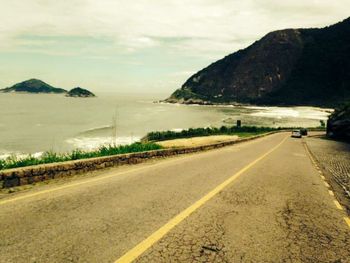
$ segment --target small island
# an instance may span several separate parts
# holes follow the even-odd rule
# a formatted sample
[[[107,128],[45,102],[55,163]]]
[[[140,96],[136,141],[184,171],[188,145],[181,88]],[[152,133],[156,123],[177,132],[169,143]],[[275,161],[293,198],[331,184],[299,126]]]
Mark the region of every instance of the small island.
[[[16,84],[10,87],[4,88],[5,89],[0,89],[0,93],[17,93],[40,94],[65,94],[66,97],[87,98],[88,97],[97,97],[93,93],[88,90],[78,87],[74,88],[69,91],[66,90],[61,88],[57,88],[50,85],[41,80],[33,78]]]
[[[78,97],[83,98],[92,97],[96,97],[94,96],[96,95],[91,92],[85,89],[79,87],[75,87],[77,88],[74,88],[66,93],[66,96],[69,97]]]
[[[64,89],[60,88],[56,88],[38,79],[30,79],[16,84],[10,87],[4,88],[5,89],[0,89],[0,92],[5,93],[11,93],[15,92],[26,93],[36,93],[34,94],[41,93],[45,93],[62,94],[68,92]]]

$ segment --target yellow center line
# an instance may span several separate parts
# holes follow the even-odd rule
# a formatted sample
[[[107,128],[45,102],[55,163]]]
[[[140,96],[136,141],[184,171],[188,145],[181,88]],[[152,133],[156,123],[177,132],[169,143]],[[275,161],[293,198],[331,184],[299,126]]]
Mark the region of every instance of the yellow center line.
[[[344,217],[345,222],[346,222],[350,229],[350,218],[348,217]]]
[[[334,196],[334,192],[330,190],[328,191],[331,196]]]
[[[121,257],[114,263],[121,263],[132,262],[163,237],[172,229],[180,223],[212,198],[244,173],[279,147],[280,147],[289,136],[286,136],[280,143],[270,150],[246,166],[222,183],[215,188],[203,197],[177,215],[160,228],[127,252]]]
[[[335,205],[339,210],[343,210],[343,208],[337,200],[335,200],[333,201]]]
[[[330,185],[326,182],[324,180],[324,185],[328,188],[330,188]]]

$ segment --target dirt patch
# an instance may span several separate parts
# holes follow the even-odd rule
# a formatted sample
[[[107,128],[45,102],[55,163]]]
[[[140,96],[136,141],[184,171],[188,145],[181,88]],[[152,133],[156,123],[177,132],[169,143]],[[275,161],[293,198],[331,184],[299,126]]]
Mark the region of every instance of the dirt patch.
[[[235,135],[217,135],[215,136],[206,136],[189,138],[181,139],[177,139],[158,142],[158,144],[163,145],[161,146],[169,148],[174,147],[189,147],[205,145],[214,143],[218,143],[228,141],[237,140],[239,137]]]

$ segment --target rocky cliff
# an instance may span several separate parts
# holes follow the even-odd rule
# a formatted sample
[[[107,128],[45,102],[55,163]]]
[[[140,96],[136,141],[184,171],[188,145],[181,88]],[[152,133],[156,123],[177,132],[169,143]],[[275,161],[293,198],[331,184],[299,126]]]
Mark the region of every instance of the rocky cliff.
[[[350,142],[350,102],[348,102],[337,108],[336,109],[330,116],[327,122],[327,135],[332,138],[341,139]]]
[[[202,104],[225,103],[244,103],[274,105],[307,105],[332,106],[350,97],[350,18],[339,23],[322,29],[290,29],[271,32],[245,49],[233,53],[201,70],[189,78],[180,89],[176,90],[166,101],[173,103],[197,103]]]

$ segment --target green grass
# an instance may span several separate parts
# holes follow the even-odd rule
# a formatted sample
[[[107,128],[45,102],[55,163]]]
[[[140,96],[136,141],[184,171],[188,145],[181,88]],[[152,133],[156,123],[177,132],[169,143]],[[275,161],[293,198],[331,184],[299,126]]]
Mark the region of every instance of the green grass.
[[[75,150],[69,153],[64,154],[60,154],[53,152],[45,152],[41,157],[35,157],[31,155],[24,158],[19,158],[15,156],[8,157],[7,159],[0,160],[0,170],[29,166],[51,163],[83,159],[99,157],[121,154],[140,152],[162,149],[163,147],[155,143],[150,142],[146,143],[134,143],[129,145],[121,146],[116,146],[112,145],[100,147],[97,151],[89,151]]]
[[[237,133],[236,135],[242,138],[244,138],[258,135],[266,133],[267,132],[261,131],[259,132],[245,132]]]
[[[283,127],[275,128],[268,127],[246,126],[239,127],[235,126],[227,127],[226,125],[219,128],[214,127],[208,128],[193,128],[179,132],[170,131],[152,132],[147,134],[142,143],[135,143],[123,146],[113,146],[115,145],[103,146],[95,151],[89,151],[75,150],[69,153],[61,154],[50,151],[45,153],[39,157],[35,157],[31,155],[24,158],[19,158],[15,156],[12,156],[6,159],[0,159],[0,170],[43,164],[68,161],[106,156],[129,153],[140,152],[162,149],[163,147],[154,142],[159,141],[183,138],[189,138],[201,136],[220,135],[237,135],[241,137],[247,137],[261,134],[273,131],[288,129],[297,129],[297,127],[281,128]],[[326,129],[323,127],[316,128],[307,128],[310,130],[315,130]]]

